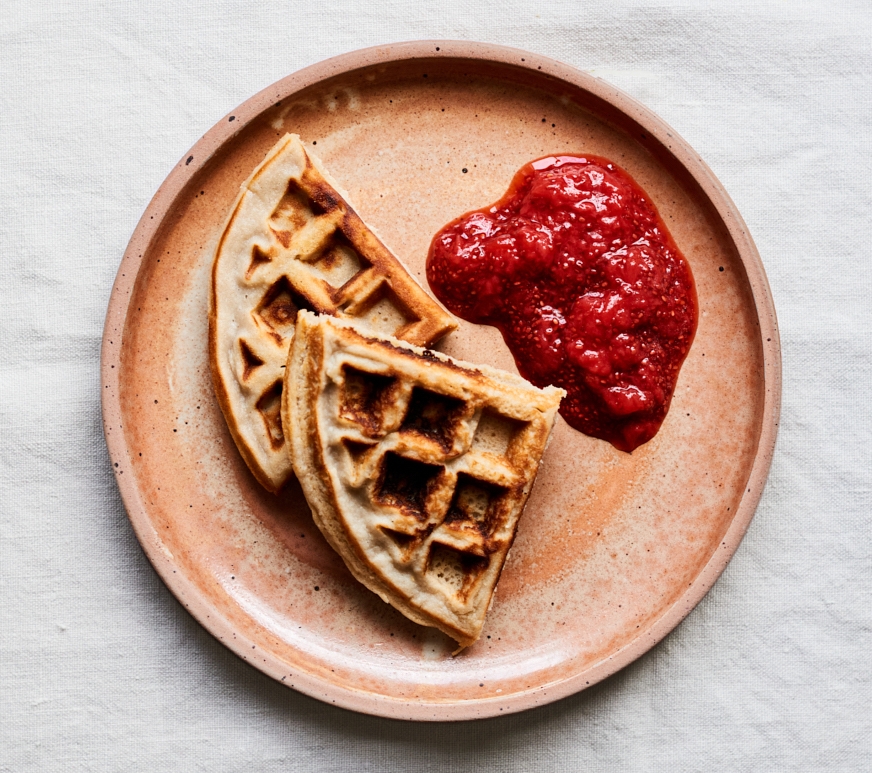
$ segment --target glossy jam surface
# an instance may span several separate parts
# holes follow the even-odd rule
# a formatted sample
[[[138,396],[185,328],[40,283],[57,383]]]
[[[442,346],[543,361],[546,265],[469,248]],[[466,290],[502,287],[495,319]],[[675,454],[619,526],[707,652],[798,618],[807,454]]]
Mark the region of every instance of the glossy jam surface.
[[[452,312],[470,322],[495,326],[501,331],[522,375],[538,386],[557,385],[568,391],[559,411],[571,426],[629,452],[655,436],[668,410],[678,374],[693,339],[697,322],[697,302],[692,274],[651,201],[627,173],[606,159],[592,156],[558,156],[531,162],[518,172],[505,196],[492,206],[466,214],[443,228],[433,239],[427,263],[427,278],[434,293]]]

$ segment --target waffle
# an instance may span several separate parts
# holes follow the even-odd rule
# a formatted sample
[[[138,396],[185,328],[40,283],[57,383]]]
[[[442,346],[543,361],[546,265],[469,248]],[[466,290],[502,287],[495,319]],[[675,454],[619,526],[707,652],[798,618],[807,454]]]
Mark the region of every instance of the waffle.
[[[292,472],[280,409],[283,375],[298,310],[302,308],[356,320],[376,333],[389,334],[419,345],[430,345],[457,326],[452,317],[430,298],[353,210],[315,156],[308,154],[297,135],[284,135],[245,182],[231,210],[214,257],[210,314],[210,361],[217,397],[237,446],[256,478],[270,491],[279,491]]]
[[[296,334],[288,362],[282,410],[284,425],[292,427],[291,458],[317,525],[357,579],[413,621],[442,630],[464,647],[476,642],[542,456],[564,391],[554,387],[538,389],[516,375],[466,363],[395,340],[366,336],[348,322],[304,312],[297,316]]]

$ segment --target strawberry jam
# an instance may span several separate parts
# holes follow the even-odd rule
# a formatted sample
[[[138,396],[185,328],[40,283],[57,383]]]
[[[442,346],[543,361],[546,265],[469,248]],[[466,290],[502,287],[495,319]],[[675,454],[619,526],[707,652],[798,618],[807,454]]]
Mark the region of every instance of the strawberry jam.
[[[593,156],[547,157],[527,164],[517,173],[504,197],[492,206],[466,214],[443,228],[433,239],[427,262],[427,278],[434,293],[451,311],[470,322],[495,326],[500,330],[523,376],[538,386],[554,384],[568,391],[559,411],[571,426],[629,452],[654,437],[665,418],[680,369],[692,342],[697,324],[697,303],[692,273],[651,201],[627,173],[608,160]]]

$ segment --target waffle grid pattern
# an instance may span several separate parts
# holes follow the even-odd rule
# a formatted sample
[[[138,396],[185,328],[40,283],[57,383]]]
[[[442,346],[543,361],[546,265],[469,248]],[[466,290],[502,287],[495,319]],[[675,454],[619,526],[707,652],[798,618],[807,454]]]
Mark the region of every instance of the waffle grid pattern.
[[[395,377],[369,372],[347,362],[341,367],[335,395],[335,411],[342,429],[333,442],[333,451],[345,456],[344,478],[348,486],[366,489],[366,498],[373,503],[369,528],[389,537],[391,554],[397,564],[407,566],[439,582],[444,592],[466,603],[495,556],[499,564],[510,546],[519,509],[530,480],[519,467],[516,456],[540,430],[531,422],[520,421],[489,409],[484,395],[472,393],[465,399]]]
[[[263,295],[251,314],[259,335],[239,336],[238,378],[247,386],[254,406],[261,416],[274,449],[280,448],[285,443],[280,414],[275,408],[280,402],[283,362],[283,353],[276,357],[274,347],[266,345],[266,336],[282,346],[293,333],[295,318],[301,308],[344,318],[362,319],[373,332],[404,338],[422,321],[400,299],[388,279],[353,247],[341,227],[348,213],[343,203],[334,200],[321,205],[318,201],[319,185],[310,181],[304,173],[299,183],[291,181],[288,191],[271,216],[266,231],[271,235],[271,245],[266,249],[254,244],[245,284]],[[269,361],[274,367],[262,368]]]
[[[230,215],[216,251],[210,319],[212,365],[218,396],[237,446],[260,483],[276,492],[292,474],[287,448],[287,428],[282,424],[281,405],[284,370],[300,309],[355,320],[376,335],[390,335],[420,345],[430,345],[456,326],[452,318],[431,299],[351,208],[313,156],[309,155],[296,135],[287,135],[275,146],[245,184]]]

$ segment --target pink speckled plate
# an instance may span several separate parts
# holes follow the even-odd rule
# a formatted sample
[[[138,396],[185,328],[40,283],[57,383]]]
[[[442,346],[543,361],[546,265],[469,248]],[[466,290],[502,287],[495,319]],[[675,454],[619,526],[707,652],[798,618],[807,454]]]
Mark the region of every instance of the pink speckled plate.
[[[466,43],[421,42],[375,48],[332,59],[292,75],[253,97],[208,132],[171,172],[139,222],[121,265],[108,309],[102,355],[104,422],[108,445],[131,522],[148,557],[171,590],[204,626],[240,656],[279,681],[328,702],[382,716],[437,720],[491,716],[548,703],[602,679],[641,655],[679,623],[708,590],[735,551],[759,500],[774,447],[780,395],[780,354],[774,309],[759,256],[732,202],[702,160],[656,116],[607,84],[552,60],[510,49]],[[426,250],[434,231],[459,214],[497,200],[523,162],[553,153],[583,152],[609,157],[625,168],[653,198],[695,274],[701,311],[698,333],[680,377],[670,413],[656,438],[629,456],[558,423],[479,643],[453,658],[453,643],[438,632],[414,625],[355,582],[316,530],[297,484],[272,497],[256,483],[237,453],[213,395],[206,349],[208,286],[212,249],[239,185],[283,132],[298,132],[316,151],[365,217],[423,282]],[[458,357],[514,369],[509,353],[493,329],[464,324],[439,347]]]

